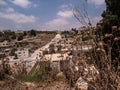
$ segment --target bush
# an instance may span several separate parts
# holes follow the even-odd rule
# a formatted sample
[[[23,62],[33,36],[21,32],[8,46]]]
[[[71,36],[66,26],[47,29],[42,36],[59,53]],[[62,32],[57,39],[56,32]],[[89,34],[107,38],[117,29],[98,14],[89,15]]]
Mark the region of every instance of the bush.
[[[19,38],[16,40],[20,41],[23,40],[23,36],[22,35],[17,37]]]
[[[36,36],[36,31],[32,29],[30,32],[30,36]]]
[[[26,76],[23,77],[23,80],[29,82],[33,82],[37,83],[42,82],[46,82],[51,80],[55,80],[57,78],[55,77],[58,72],[57,71],[57,70],[51,68],[50,64],[51,65],[52,64],[48,61],[43,62],[45,61],[41,62],[38,64],[38,68],[37,68],[32,72]]]
[[[55,48],[54,44],[50,44],[49,49],[49,53],[51,54],[55,53]]]

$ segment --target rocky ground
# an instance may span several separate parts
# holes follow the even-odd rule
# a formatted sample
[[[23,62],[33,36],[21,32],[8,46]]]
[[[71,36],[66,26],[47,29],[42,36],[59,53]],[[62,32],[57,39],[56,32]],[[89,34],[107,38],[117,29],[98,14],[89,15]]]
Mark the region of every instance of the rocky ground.
[[[28,82],[21,83],[17,81],[12,81],[6,80],[8,81],[0,81],[0,90],[70,90],[70,87],[68,86],[69,85],[63,82],[56,82],[48,83],[36,84]],[[73,88],[72,90],[74,90]]]
[[[22,40],[17,42],[17,43],[19,46],[20,47],[28,48],[29,46],[30,50],[31,52],[32,50],[31,54],[32,53],[37,49],[45,45],[49,42],[51,41],[51,39],[55,37],[55,34],[50,34],[44,33],[42,34],[37,34],[37,36],[33,37],[25,38]]]

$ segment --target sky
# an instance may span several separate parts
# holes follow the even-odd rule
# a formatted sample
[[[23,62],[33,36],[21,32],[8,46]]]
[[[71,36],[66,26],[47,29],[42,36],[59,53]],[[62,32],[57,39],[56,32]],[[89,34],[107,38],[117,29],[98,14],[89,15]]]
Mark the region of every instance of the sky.
[[[101,15],[101,14],[105,8],[105,1],[103,0],[0,0],[0,30],[4,30],[8,29],[13,30],[29,30],[33,29],[40,30],[68,30],[72,28],[78,28],[82,26],[84,26],[74,17],[73,13],[73,9],[74,11],[76,7],[80,12],[85,13],[82,11],[84,11],[83,7],[85,6],[85,8],[88,14],[88,16],[94,25],[102,18]],[[77,14],[79,13],[75,12],[76,15],[79,15]],[[87,3],[84,2],[87,1]]]

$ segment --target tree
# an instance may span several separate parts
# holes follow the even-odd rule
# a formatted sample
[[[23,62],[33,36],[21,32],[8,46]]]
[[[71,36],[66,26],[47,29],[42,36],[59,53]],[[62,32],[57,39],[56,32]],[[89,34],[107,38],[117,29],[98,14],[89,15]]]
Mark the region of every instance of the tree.
[[[43,55],[48,54],[48,50],[44,50],[43,53]]]
[[[20,37],[19,35],[17,40],[19,41],[23,40],[23,36],[21,34]]]
[[[96,36],[98,33],[99,37],[100,38],[96,38],[98,42],[99,47],[99,46],[103,46],[103,48],[102,49],[98,48],[97,52],[98,51],[102,50],[103,52],[105,49],[105,55],[106,61],[105,58],[103,62],[101,59],[103,57],[101,57],[99,52],[98,54],[99,58],[98,56],[100,62],[99,65],[101,65],[99,70],[102,78],[103,75],[105,83],[109,82],[108,83],[106,86],[107,88],[116,90],[118,89],[117,86],[119,82],[118,80],[117,82],[117,80],[119,76],[119,68],[118,68],[120,65],[120,28],[119,30],[120,26],[120,0],[105,0],[106,5],[106,9],[102,14],[103,19],[101,20],[100,21],[97,25],[97,29]],[[105,72],[107,79],[106,77],[105,79],[104,74]],[[111,78],[111,76],[114,77],[116,77],[116,80],[115,78]],[[99,43],[99,42],[103,42],[104,43]],[[102,68],[103,66],[104,68],[104,69]],[[104,70],[104,73],[103,72]],[[107,72],[109,73],[106,73]]]
[[[36,31],[32,29],[30,32],[30,36],[36,36]]]
[[[0,32],[0,37],[1,35],[0,40],[1,42],[6,40],[10,41],[17,38],[16,37],[16,36],[14,31],[11,31],[10,30],[6,31],[2,32],[4,33]]]
[[[77,32],[76,28],[72,28],[71,30],[76,34],[74,35],[78,34],[78,30]]]
[[[60,52],[61,52],[62,46],[60,45],[57,46],[57,51]]]
[[[55,48],[54,44],[50,44],[49,48],[49,52],[50,54],[55,53]]]
[[[110,33],[112,32],[112,26],[119,26],[120,24],[120,16],[119,18],[120,14],[120,11],[119,13],[120,7],[120,1],[118,0],[105,0],[106,4],[106,12],[105,10],[102,14],[103,19],[102,20],[103,24],[102,22],[103,28],[103,34]]]
[[[11,56],[15,56],[15,54],[16,48],[12,48],[12,49],[9,55]]]
[[[11,39],[16,39],[16,35],[14,33],[11,37]]]
[[[0,36],[3,36],[3,34],[4,33],[0,32]]]
[[[119,31],[120,23],[120,16],[119,18],[120,14],[120,0],[105,0],[106,4],[106,12],[105,10],[102,14],[103,19],[97,24],[102,27],[98,29],[97,32],[99,32],[100,36],[104,37],[103,38],[104,43],[108,46],[111,47],[111,59],[114,60],[119,57],[119,53],[120,55],[119,51],[120,41],[119,43],[120,33],[120,29]],[[108,50],[108,48],[106,48],[106,53]],[[101,32],[102,34],[102,35],[100,34]]]
[[[25,30],[23,33],[23,36],[26,36],[27,34],[27,32]]]

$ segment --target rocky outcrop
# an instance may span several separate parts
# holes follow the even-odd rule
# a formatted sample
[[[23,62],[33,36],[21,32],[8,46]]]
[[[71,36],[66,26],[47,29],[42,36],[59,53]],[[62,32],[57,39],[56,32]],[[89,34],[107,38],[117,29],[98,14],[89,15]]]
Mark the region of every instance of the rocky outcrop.
[[[96,69],[94,65],[90,65],[92,66],[83,67],[82,75],[79,77],[75,85],[76,89],[81,90],[88,90],[89,84],[89,82],[92,82],[96,80],[99,74],[98,70]]]

